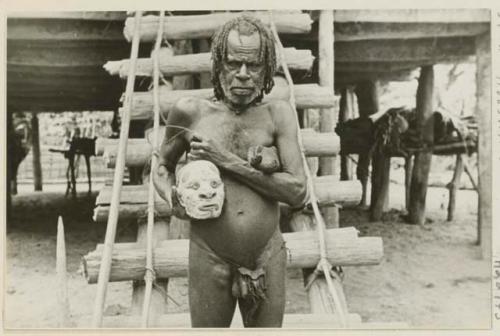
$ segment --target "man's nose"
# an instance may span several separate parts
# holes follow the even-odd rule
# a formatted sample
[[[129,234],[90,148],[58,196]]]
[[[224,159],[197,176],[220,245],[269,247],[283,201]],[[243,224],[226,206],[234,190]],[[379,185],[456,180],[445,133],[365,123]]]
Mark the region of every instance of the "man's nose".
[[[239,71],[236,76],[239,80],[248,80],[250,77],[247,71],[247,68],[245,63],[243,63],[240,68]]]
[[[216,194],[216,192],[215,190],[205,189],[200,192],[199,197],[202,199],[209,199],[213,198]]]

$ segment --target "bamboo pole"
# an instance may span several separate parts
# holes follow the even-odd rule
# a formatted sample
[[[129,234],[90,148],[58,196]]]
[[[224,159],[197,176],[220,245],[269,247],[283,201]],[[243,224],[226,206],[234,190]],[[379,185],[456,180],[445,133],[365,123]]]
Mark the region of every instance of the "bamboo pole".
[[[422,66],[417,90],[416,105],[417,120],[421,134],[421,140],[424,146],[424,150],[419,152],[415,155],[414,164],[412,175],[410,192],[409,223],[423,225],[425,222],[425,215],[426,197],[428,181],[432,158],[432,149],[434,142],[433,102],[434,86],[434,73],[433,66]]]
[[[160,75],[159,66],[159,53],[162,41],[163,31],[164,11],[160,11],[158,30],[154,50],[152,57],[154,62],[153,81],[154,112],[153,133],[153,153],[151,160],[151,165],[149,181],[147,228],[146,249],[146,271],[144,279],[145,281],[145,289],[141,323],[141,328],[146,328],[148,325],[151,298],[153,282],[155,279],[155,275],[153,267],[153,241],[155,201],[155,193],[153,177],[157,164],[157,156],[153,154],[158,150],[159,144],[160,108],[159,97],[159,79]]]
[[[63,221],[61,216],[58,217],[57,231],[56,266],[56,270],[58,282],[58,305],[59,311],[58,318],[59,327],[64,328],[70,326],[68,293],[67,282],[67,268],[66,257],[65,238]]]
[[[318,202],[316,197],[312,178],[303,149],[302,140],[299,130],[299,126],[298,114],[296,110],[293,81],[287,66],[283,51],[283,46],[281,42],[275,25],[272,18],[272,12],[270,12],[271,24],[271,30],[278,47],[280,59],[290,90],[290,105],[294,111],[296,116],[297,132],[297,137],[301,154],[304,169],[307,181],[307,188],[309,193],[309,197],[317,223],[317,231],[319,243],[320,259],[316,267],[314,274],[318,274],[318,272],[322,271],[326,280],[341,322],[341,327],[346,327],[347,323],[346,312],[344,311],[334,285],[332,281],[330,272],[332,268],[332,266],[327,259],[325,232],[326,229],[323,217],[320,212]],[[332,17],[333,19],[333,12],[331,12]],[[315,280],[311,279],[311,283]]]
[[[122,116],[120,135],[120,139],[117,162],[117,167],[115,168],[113,184],[113,195],[111,201],[110,213],[107,224],[105,240],[105,247],[103,252],[99,275],[97,292],[92,319],[92,327],[99,328],[102,323],[102,317],[111,267],[111,260],[116,233],[116,229],[119,215],[119,204],[123,178],[125,162],[125,157],[130,124],[130,113],[132,100],[131,100],[134,87],[135,77],[135,61],[137,58],[140,40],[139,35],[139,24],[137,24],[134,30],[134,37],[132,42],[131,55],[131,65],[126,87],[124,106],[124,110]],[[136,22],[140,23],[142,12],[138,10],[135,14]]]
[[[405,205],[406,211],[408,211],[410,206],[410,199],[411,183],[411,179],[413,168],[413,164],[414,156],[412,155],[407,156],[409,157],[405,157],[405,164],[404,169],[405,167]]]

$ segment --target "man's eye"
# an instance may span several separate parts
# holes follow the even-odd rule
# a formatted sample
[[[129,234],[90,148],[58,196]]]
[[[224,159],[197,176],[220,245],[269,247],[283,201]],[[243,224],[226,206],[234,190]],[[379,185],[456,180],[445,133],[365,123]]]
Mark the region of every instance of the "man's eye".
[[[239,66],[239,62],[235,61],[228,61],[227,64],[229,67],[235,69],[233,68],[238,68]]]
[[[249,63],[251,64],[247,64],[247,68],[251,71],[255,71],[259,69],[260,65],[261,64],[255,63]]]

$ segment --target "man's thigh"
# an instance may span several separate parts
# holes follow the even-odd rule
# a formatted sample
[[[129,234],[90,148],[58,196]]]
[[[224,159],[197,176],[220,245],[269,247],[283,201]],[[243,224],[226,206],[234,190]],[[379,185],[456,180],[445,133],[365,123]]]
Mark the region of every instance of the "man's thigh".
[[[189,274],[188,278],[190,311],[192,327],[229,327],[235,310],[236,301],[231,292],[232,281],[231,272],[229,265],[221,260],[212,252],[200,247],[195,243],[191,241],[189,255]]]
[[[282,325],[285,303],[285,288],[286,266],[286,249],[284,247],[270,259],[265,267],[266,277],[266,293],[267,299],[261,301],[259,307],[252,316],[246,323],[245,327],[281,327]],[[252,302],[248,300],[239,300],[239,306],[241,310],[243,321],[245,321],[246,314],[250,312],[252,307]]]

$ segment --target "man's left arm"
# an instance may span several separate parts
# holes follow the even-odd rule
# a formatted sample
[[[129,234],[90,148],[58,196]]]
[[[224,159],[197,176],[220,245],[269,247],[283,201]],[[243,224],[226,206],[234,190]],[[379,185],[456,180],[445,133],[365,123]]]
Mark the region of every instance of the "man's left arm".
[[[226,150],[212,140],[196,135],[191,143],[191,152],[187,155],[193,159],[205,159],[211,161],[221,169],[229,173],[237,180],[265,196],[278,201],[286,203],[294,207],[299,207],[305,204],[307,195],[306,181],[302,159],[297,137],[297,126],[293,112],[288,103],[281,101],[272,103],[271,110],[276,128],[275,138],[282,167],[280,171],[271,174],[267,174],[252,167],[249,162]]]

